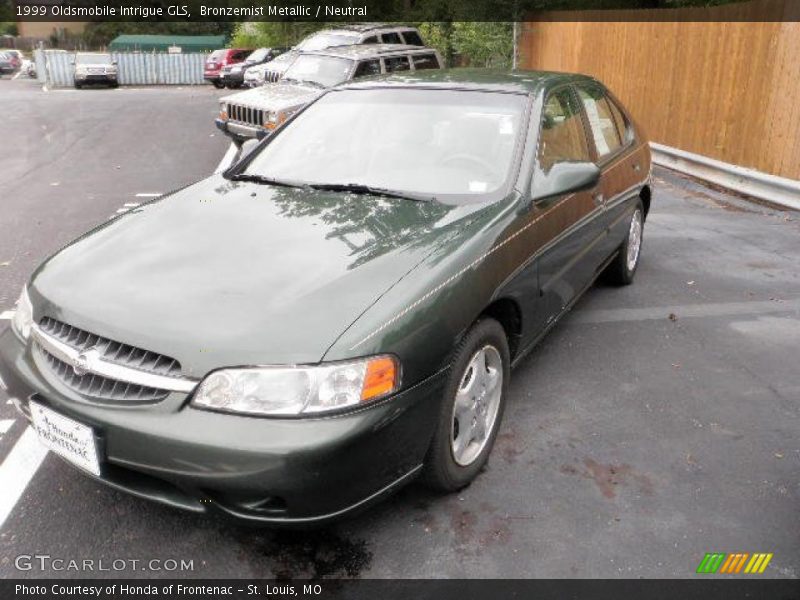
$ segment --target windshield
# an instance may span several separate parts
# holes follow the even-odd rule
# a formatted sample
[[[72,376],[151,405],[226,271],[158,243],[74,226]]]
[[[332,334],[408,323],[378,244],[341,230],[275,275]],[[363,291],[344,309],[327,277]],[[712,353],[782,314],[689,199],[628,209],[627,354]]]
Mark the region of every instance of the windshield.
[[[111,64],[112,60],[110,54],[76,54],[75,64]]]
[[[348,59],[333,57],[310,55],[298,57],[285,72],[284,79],[291,80],[312,82],[326,87],[330,87],[347,80],[353,63]]]
[[[396,90],[375,89],[371,90],[344,90],[328,94],[312,105],[270,141],[245,169],[244,173],[302,184],[354,184],[437,197],[450,196],[452,200],[467,200],[496,192],[503,188],[509,178],[526,105],[526,97],[522,95],[450,90],[401,89]]]
[[[318,33],[308,38],[297,45],[296,49],[306,51],[320,50],[334,46],[351,45],[356,44],[358,40],[357,36],[342,34]]]
[[[270,51],[266,48],[261,48],[252,52],[246,59],[246,61],[253,62],[260,62],[266,59]]]

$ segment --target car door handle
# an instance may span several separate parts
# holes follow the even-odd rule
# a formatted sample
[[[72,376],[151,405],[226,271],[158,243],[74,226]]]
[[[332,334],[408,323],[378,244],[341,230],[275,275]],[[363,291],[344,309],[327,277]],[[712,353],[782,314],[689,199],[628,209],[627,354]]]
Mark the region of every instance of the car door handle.
[[[597,194],[593,194],[593,200],[596,206],[599,206],[603,204],[604,200],[604,195],[601,193],[595,193]]]

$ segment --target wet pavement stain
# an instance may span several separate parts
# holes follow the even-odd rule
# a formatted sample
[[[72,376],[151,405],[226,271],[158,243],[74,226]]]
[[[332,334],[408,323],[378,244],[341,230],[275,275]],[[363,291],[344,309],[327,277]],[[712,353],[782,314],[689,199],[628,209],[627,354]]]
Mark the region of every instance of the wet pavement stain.
[[[373,556],[364,540],[348,539],[330,530],[307,532],[277,532],[269,534],[257,534],[249,540],[242,539],[243,548],[242,553],[258,552],[267,562],[272,575],[279,580],[299,578],[309,578],[313,580],[336,578],[359,578],[362,572],[370,566]]]
[[[605,498],[612,499],[616,497],[618,486],[630,481],[637,485],[641,494],[651,495],[655,492],[651,479],[646,475],[637,472],[629,464],[602,464],[590,458],[586,458],[583,462],[585,469],[580,469],[573,465],[565,464],[560,467],[560,472],[567,475],[579,475],[592,480]]]

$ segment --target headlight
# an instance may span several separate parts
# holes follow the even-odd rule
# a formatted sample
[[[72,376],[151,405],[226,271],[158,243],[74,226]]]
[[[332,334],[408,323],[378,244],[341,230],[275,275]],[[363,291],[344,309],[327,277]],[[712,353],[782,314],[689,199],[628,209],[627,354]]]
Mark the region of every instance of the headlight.
[[[29,338],[31,329],[33,322],[32,307],[28,295],[26,285],[23,289],[16,306],[16,311],[12,321],[12,325],[17,332],[22,338],[27,340]]]
[[[263,367],[224,369],[211,373],[200,385],[192,402],[195,407],[230,412],[264,415],[296,415],[322,412],[360,405],[382,398],[396,391],[400,383],[399,365],[392,356],[379,356],[369,359],[312,366]]]

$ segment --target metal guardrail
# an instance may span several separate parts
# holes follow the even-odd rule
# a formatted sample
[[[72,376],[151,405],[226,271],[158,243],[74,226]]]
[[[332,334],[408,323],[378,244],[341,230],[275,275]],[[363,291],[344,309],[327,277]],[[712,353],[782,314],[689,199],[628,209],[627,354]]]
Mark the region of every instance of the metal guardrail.
[[[652,159],[655,164],[675,170],[734,191],[784,207],[800,210],[800,181],[767,174],[757,170],[739,166],[657,143],[651,142]]]
[[[118,64],[118,80],[121,85],[195,85],[204,83],[203,74],[204,63],[207,55],[202,53],[173,54],[157,53],[111,53],[112,57]],[[36,50],[35,55],[38,80],[49,87],[73,86],[73,68],[74,52],[58,52],[47,50]]]

